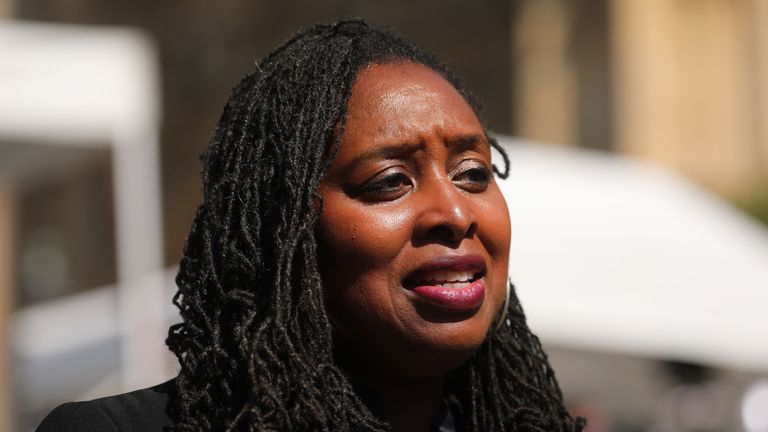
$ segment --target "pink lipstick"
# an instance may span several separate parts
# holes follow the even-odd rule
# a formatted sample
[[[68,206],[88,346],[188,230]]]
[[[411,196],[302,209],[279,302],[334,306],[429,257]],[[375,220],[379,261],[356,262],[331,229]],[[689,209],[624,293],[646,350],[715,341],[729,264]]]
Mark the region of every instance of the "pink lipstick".
[[[485,282],[483,278],[486,268],[483,258],[477,255],[469,255],[465,256],[452,256],[440,257],[423,264],[406,278],[404,285],[421,299],[433,305],[452,310],[466,310],[479,308],[484,300],[485,290]]]

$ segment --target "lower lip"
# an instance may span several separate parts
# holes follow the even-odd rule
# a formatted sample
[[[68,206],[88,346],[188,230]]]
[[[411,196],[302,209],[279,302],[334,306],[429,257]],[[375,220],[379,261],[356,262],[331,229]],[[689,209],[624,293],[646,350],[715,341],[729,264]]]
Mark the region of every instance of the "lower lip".
[[[418,286],[412,289],[415,294],[422,299],[434,305],[455,310],[467,310],[479,308],[484,300],[485,290],[485,286],[484,279],[479,279],[460,288],[448,288],[440,285],[428,286]]]

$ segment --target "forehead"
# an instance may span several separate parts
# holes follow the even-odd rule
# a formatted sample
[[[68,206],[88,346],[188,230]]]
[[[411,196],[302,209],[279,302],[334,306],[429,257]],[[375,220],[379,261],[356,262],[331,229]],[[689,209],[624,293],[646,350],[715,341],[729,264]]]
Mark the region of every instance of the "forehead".
[[[350,141],[361,141],[367,145],[392,144],[425,140],[427,136],[440,136],[460,134],[470,134],[483,135],[483,129],[473,110],[459,92],[437,72],[425,66],[409,62],[370,65],[359,72],[352,88],[341,151],[350,150]]]

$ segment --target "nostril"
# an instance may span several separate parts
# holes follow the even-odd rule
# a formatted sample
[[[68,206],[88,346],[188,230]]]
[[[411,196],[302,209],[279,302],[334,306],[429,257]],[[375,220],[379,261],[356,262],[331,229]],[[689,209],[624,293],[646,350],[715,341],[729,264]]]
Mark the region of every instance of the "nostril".
[[[476,234],[477,230],[477,224],[475,223],[471,223],[464,236],[466,238],[470,238],[474,236]]]
[[[466,238],[470,238],[475,235],[477,228],[476,224],[472,223],[467,227],[454,226],[443,224],[434,226],[427,231],[426,235],[430,240],[443,243],[445,242],[456,243]]]
[[[452,229],[445,225],[440,225],[431,228],[427,233],[428,237],[435,240],[440,239],[444,240],[447,239],[454,239],[455,235]]]

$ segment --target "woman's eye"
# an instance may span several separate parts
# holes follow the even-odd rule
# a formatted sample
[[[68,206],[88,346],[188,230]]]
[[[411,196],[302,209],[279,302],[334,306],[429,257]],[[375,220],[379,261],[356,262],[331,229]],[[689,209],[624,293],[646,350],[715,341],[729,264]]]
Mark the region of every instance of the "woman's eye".
[[[460,172],[453,178],[453,182],[466,191],[476,193],[486,191],[491,179],[491,174],[490,170],[484,167],[474,167]]]
[[[374,201],[386,201],[396,199],[408,192],[412,186],[412,182],[406,174],[400,172],[396,172],[383,175],[375,178],[363,185],[361,195],[365,198]]]

